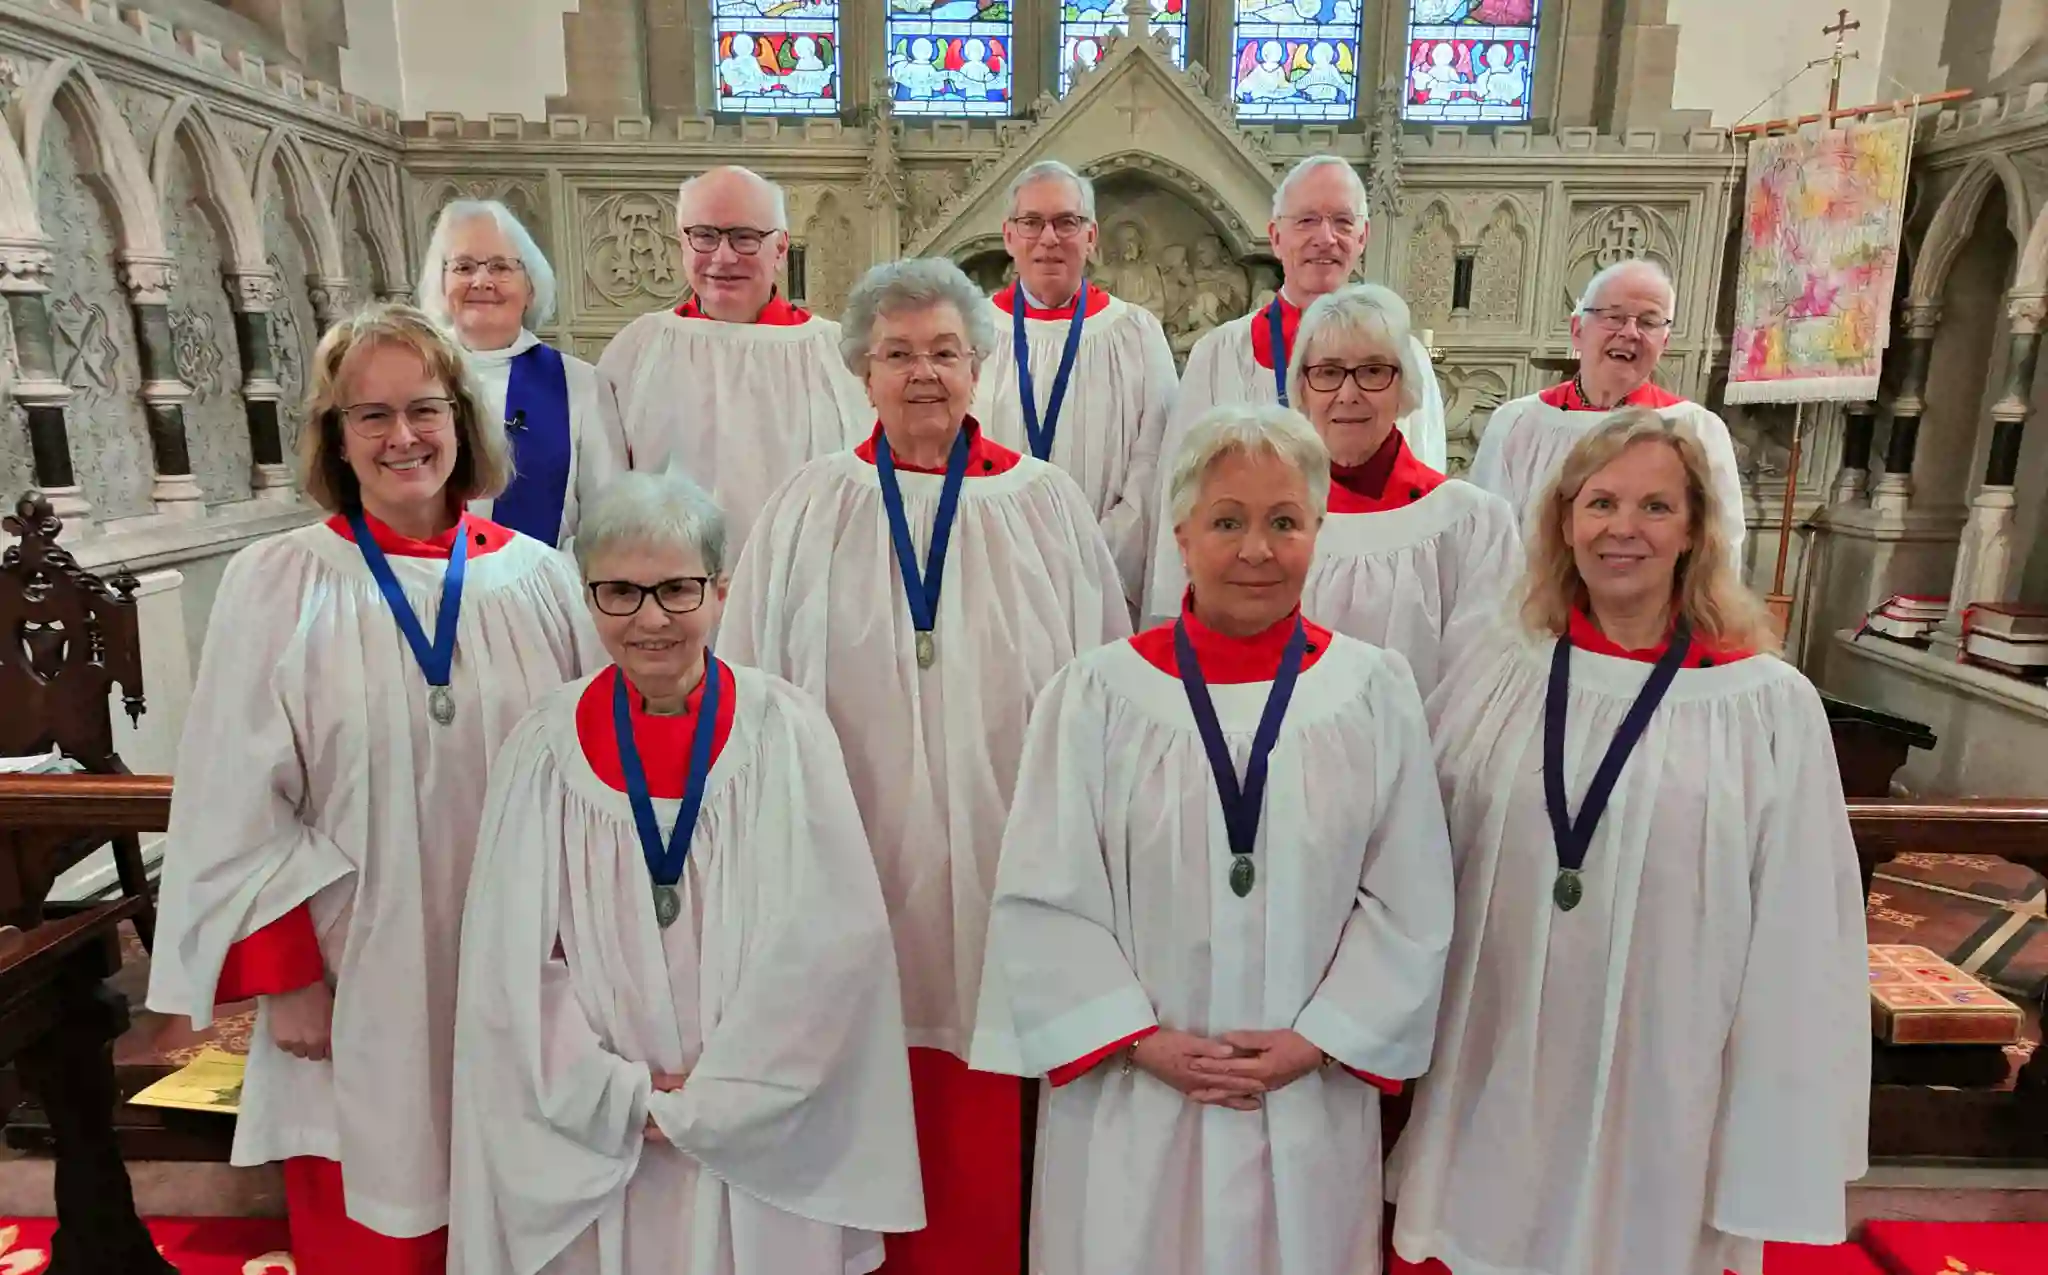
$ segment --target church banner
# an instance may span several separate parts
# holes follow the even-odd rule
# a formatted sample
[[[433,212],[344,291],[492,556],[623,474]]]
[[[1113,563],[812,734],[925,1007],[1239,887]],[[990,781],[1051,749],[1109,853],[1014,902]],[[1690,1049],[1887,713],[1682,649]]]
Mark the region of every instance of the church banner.
[[[1730,403],[1870,400],[1877,395],[1881,359],[1887,344],[1903,218],[1912,121],[1902,118],[1758,140],[1751,142],[1730,375],[1725,397]]]

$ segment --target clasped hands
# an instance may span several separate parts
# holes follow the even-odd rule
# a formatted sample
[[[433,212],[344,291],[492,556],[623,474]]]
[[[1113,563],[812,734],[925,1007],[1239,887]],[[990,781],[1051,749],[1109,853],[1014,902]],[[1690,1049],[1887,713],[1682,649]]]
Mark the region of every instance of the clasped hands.
[[[656,1072],[652,1074],[653,1090],[658,1093],[670,1092],[682,1089],[687,1079],[687,1073],[674,1074]],[[645,1121],[644,1134],[647,1141],[665,1145],[669,1145],[669,1139],[659,1128],[651,1113]]]
[[[1226,1032],[1215,1039],[1163,1028],[1131,1046],[1132,1063],[1185,1095],[1194,1102],[1246,1111],[1258,1110],[1262,1095],[1278,1090],[1322,1066],[1324,1051],[1293,1030]]]

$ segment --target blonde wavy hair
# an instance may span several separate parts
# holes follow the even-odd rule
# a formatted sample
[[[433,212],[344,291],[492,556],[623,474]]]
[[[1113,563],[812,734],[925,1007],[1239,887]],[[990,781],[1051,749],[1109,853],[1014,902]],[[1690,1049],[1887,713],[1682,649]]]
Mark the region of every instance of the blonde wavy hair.
[[[314,355],[312,381],[298,444],[301,488],[309,499],[333,513],[350,513],[361,509],[361,485],[344,455],[344,400],[352,362],[358,353],[386,345],[414,352],[454,403],[457,457],[444,490],[454,507],[501,494],[513,476],[513,461],[503,424],[487,419],[481,394],[470,377],[460,347],[422,311],[409,305],[379,302],[337,323],[322,336]]]
[[[1675,613],[1684,619],[1695,639],[1717,649],[1776,653],[1781,641],[1761,600],[1740,581],[1728,542],[1719,529],[1724,525],[1704,450],[1691,425],[1667,419],[1651,408],[1631,407],[1614,411],[1577,442],[1561,464],[1556,479],[1544,489],[1531,519],[1521,606],[1522,622],[1534,633],[1557,636],[1567,631],[1570,611],[1586,594],[1567,531],[1574,504],[1586,481],[1629,448],[1643,442],[1661,443],[1675,451],[1686,473],[1689,547],[1677,560],[1673,585]]]

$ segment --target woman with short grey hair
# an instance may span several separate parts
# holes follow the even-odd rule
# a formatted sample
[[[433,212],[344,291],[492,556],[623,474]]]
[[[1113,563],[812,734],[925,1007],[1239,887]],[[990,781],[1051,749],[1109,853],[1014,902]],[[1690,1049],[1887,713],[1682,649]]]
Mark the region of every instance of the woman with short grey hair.
[[[457,1029],[450,1271],[462,1275],[542,1270],[547,1275],[836,1275],[880,1262],[879,1234],[923,1224],[898,981],[886,909],[831,726],[814,702],[782,679],[715,658],[709,646],[726,598],[724,517],[708,495],[680,473],[624,474],[589,510],[575,546],[591,618],[612,664],[548,698],[517,727],[493,771],[465,922]]]
[[[532,329],[552,321],[556,290],[555,272],[527,230],[501,201],[457,199],[441,210],[425,253],[418,288],[422,309],[457,338],[483,394],[490,423],[502,422],[514,453],[515,477],[504,493],[472,510],[553,546],[574,536],[581,508],[627,463],[627,448],[613,387],[590,363],[541,342]]]
[[[995,337],[984,297],[952,262],[931,258],[878,265],[854,289],[843,324],[845,357],[877,413],[873,433],[856,450],[811,461],[765,503],[737,568],[720,642],[731,659],[785,676],[823,701],[851,768],[855,798],[884,883],[904,982],[904,1003],[924,1170],[934,1207],[926,1231],[890,1239],[891,1269],[905,1272],[1014,1270],[1020,1249],[1023,1088],[1015,1079],[968,1071],[990,887],[1029,708],[1046,681],[1075,654],[1129,634],[1128,612],[1115,564],[1085,495],[1064,471],[993,442],[970,413],[982,361]]]

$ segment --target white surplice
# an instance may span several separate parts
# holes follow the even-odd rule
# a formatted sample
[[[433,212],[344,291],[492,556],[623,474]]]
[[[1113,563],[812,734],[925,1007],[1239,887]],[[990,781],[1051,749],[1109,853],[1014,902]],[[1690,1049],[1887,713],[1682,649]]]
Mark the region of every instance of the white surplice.
[[[912,622],[875,467],[849,451],[813,462],[772,497],[738,566],[722,622],[719,653],[788,678],[823,703],[838,734],[894,928],[909,1044],[966,1057],[972,1033],[996,863],[1029,713],[1041,689],[1075,654],[1130,634],[1130,619],[1113,559],[1085,496],[1066,473],[1026,455],[1010,470],[963,481],[942,580],[932,669],[917,666]],[[921,572],[943,484],[942,475],[897,471]]]
[[[610,340],[598,364],[616,386],[633,469],[659,471],[673,463],[713,495],[727,519],[729,557],[735,557],[756,522],[761,505],[776,488],[810,460],[854,445],[874,421],[862,387],[847,371],[839,353],[840,325],[814,315],[799,326],[727,323],[662,311],[640,316]]]
[[[1087,316],[1056,426],[1050,460],[1075,478],[1096,511],[1133,607],[1143,600],[1143,575],[1151,551],[1158,451],[1178,383],[1172,352],[1159,320],[1149,311],[1112,297],[1099,313]],[[998,331],[995,352],[981,369],[974,412],[992,439],[1018,452],[1030,453],[1014,353],[1013,316],[991,301],[987,304]],[[1026,339],[1031,358],[1034,395],[1043,423],[1067,338],[1070,319],[1026,319]],[[1013,304],[1027,304],[1018,289]]]
[[[308,904],[335,997],[332,1060],[304,1061],[277,1048],[261,1008],[252,1036],[231,1162],[242,1166],[311,1155],[341,1162],[349,1217],[387,1236],[422,1236],[446,1224],[450,1075],[461,915],[491,761],[515,725],[544,694],[603,660],[569,560],[526,536],[468,562],[453,669],[454,722],[443,727],[429,717],[427,684],[358,548],[322,523],[257,543],[233,558],[220,585],[180,749],[147,1005],[207,1025],[227,948],[303,903]],[[434,633],[446,561],[393,555],[388,560],[427,634]]]
[[[1538,395],[1530,395],[1505,403],[1494,411],[1483,433],[1467,477],[1476,485],[1507,500],[1528,535],[1526,523],[1532,505],[1538,500],[1577,441],[1612,413],[1600,411],[1571,411],[1544,403]],[[1725,423],[1714,413],[1696,403],[1687,401],[1657,410],[1669,420],[1684,421],[1694,428],[1705,452],[1735,562],[1742,567],[1746,520],[1743,484],[1732,439]]]
[[[917,1230],[924,1222],[895,960],[880,891],[830,724],[816,705],[779,678],[734,666],[732,733],[711,768],[683,879],[679,920],[661,930],[629,798],[596,776],[578,738],[577,707],[588,681],[553,694],[513,734],[494,769],[467,913],[458,1029],[451,1273],[474,1275],[850,1275],[880,1265],[880,1231]],[[682,1090],[652,1093],[651,1073],[688,1074]],[[653,802],[661,829],[673,827],[681,802]],[[648,1142],[643,1130],[650,1114],[671,1145]]]
[[[591,363],[561,351],[569,398],[571,447],[568,483],[565,491],[559,542],[565,547],[575,534],[582,510],[592,505],[611,480],[627,468],[627,447],[616,396],[610,381]],[[512,360],[542,342],[532,333],[523,329],[512,344],[500,350],[480,351],[464,350],[465,361],[483,392],[487,421],[505,421]],[[489,519],[494,502],[486,499],[469,502],[471,512]]]
[[[1339,636],[1301,675],[1271,758],[1250,896],[1239,898],[1227,884],[1232,857],[1214,777],[1182,685],[1125,642],[1081,656],[1051,683],[1035,711],[998,877],[976,1067],[1043,1075],[1155,1025],[1202,1034],[1292,1028],[1347,1067],[1398,1080],[1427,1068],[1453,914],[1450,856],[1420,697],[1401,657]],[[1032,1271],[1039,1275],[1375,1275],[1381,1268],[1379,1090],[1338,1068],[1321,1068],[1267,1096],[1257,1113],[1199,1105],[1149,1074],[1107,1062],[1048,1094],[1043,1109],[1034,1192]],[[1210,693],[1241,775],[1272,683],[1214,684]]]
[[[1457,921],[1433,1066],[1388,1171],[1397,1249],[1407,1260],[1441,1259],[1454,1275],[1759,1275],[1763,1240],[1832,1244],[1845,1238],[1845,1185],[1865,1171],[1870,1044],[1863,897],[1829,727],[1819,696],[1798,671],[1770,656],[1681,671],[1621,775],[1583,864],[1584,901],[1567,913],[1552,902],[1558,862],[1543,795],[1544,709],[1553,642],[1505,629],[1429,702],[1458,875]],[[1572,655],[1565,752],[1567,806],[1576,817],[1596,768],[1653,665],[1576,649]]]

